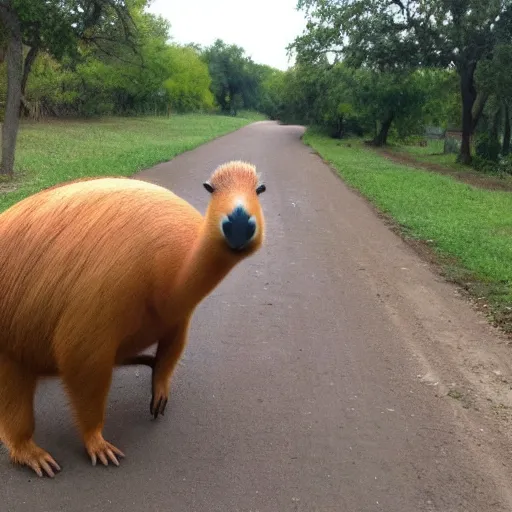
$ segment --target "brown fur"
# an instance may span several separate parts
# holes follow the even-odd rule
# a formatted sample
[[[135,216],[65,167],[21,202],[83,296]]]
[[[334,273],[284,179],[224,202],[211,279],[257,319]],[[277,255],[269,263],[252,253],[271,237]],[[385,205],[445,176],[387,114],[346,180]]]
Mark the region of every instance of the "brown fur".
[[[94,465],[98,457],[106,465],[109,460],[117,464],[122,452],[104,440],[102,434],[106,402],[114,367],[123,364],[146,364],[153,368],[151,412],[156,417],[164,412],[172,374],[185,346],[191,317],[198,303],[213,290],[236,264],[259,249],[263,241],[264,220],[256,191],[259,179],[253,166],[242,162],[231,162],[215,170],[210,181],[214,189],[204,217],[187,202],[164,188],[137,180],[120,178],[98,178],[55,186],[21,201],[0,215],[0,438],[7,447],[12,461],[29,466],[41,476],[60,469],[54,459],[33,441],[34,427],[33,399],[38,378],[58,375],[65,385],[85,447]],[[250,245],[241,252],[232,251],[225,242],[220,229],[220,218],[232,212],[237,200],[243,200],[247,211],[257,219],[257,231]],[[156,356],[137,355],[158,341]]]

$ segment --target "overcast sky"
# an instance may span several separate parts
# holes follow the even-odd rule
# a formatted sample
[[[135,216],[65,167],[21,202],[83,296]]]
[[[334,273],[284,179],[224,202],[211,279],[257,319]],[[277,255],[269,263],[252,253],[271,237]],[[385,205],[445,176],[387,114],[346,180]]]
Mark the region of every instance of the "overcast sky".
[[[304,14],[296,10],[297,0],[259,0],[255,1],[231,0],[155,0],[148,11],[162,15],[171,23],[171,33],[176,43],[188,43],[193,42],[205,46],[212,44],[218,37],[229,44],[236,44],[244,48],[246,52],[255,62],[272,66],[284,70],[294,63],[287,60],[286,47],[296,36],[301,34],[305,26]]]

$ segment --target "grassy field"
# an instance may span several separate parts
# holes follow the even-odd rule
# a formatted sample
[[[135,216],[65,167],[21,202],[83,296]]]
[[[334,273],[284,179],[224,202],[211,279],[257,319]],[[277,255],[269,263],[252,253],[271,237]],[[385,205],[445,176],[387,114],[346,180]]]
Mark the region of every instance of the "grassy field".
[[[335,168],[347,183],[362,193],[382,212],[394,219],[405,236],[428,243],[448,277],[464,286],[477,297],[484,297],[493,318],[507,330],[512,333],[512,193],[479,189],[460,182],[449,176],[412,168],[390,161],[357,141],[340,142],[312,132],[308,131],[303,139]]]
[[[0,182],[0,212],[28,195],[57,183],[86,176],[119,175],[129,176],[142,169],[170,159],[183,152],[194,148],[221,135],[228,133],[263,117],[256,114],[243,112],[236,117],[213,115],[178,115],[167,118],[158,117],[130,118],[114,118],[86,121],[54,121],[22,124],[19,136],[16,158],[16,178],[14,182]]]

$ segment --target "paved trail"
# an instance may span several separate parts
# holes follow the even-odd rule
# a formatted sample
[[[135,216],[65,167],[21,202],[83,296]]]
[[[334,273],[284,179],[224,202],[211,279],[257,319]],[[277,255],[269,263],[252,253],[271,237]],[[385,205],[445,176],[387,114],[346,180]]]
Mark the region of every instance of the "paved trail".
[[[63,471],[54,481],[35,479],[29,471],[12,469],[3,454],[0,460],[0,512],[118,511],[151,512],[420,512],[512,511],[511,443],[504,425],[507,409],[493,407],[500,402],[508,404],[509,350],[503,340],[446,284],[382,223],[365,201],[349,190],[300,140],[302,129],[262,121],[142,173],[140,177],[172,188],[204,211],[208,196],[201,184],[215,166],[231,159],[245,159],[259,166],[268,188],[262,199],[268,226],[268,242],[258,255],[240,265],[197,310],[183,363],[178,368],[165,417],[153,422],[149,415],[150,383],[148,368],[127,368],[116,372],[108,406],[106,437],[127,453],[120,468],[91,467],[76,436],[62,390],[56,381],[42,384],[37,395],[37,439],[63,465]]]

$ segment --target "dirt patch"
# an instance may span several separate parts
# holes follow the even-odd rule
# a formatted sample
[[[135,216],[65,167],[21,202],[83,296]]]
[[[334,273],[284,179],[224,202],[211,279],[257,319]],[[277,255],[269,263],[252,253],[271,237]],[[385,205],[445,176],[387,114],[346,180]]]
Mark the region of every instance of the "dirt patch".
[[[0,194],[5,194],[13,192],[17,190],[23,182],[23,181],[27,179],[27,173],[21,170],[17,170],[14,178],[8,177],[3,177],[5,176],[0,177]]]
[[[18,188],[16,184],[12,183],[10,183],[0,182],[0,194],[5,194],[13,192]]]
[[[478,188],[490,190],[503,191],[512,191],[512,181],[501,179],[498,177],[490,176],[473,170],[459,171],[445,167],[441,165],[433,163],[422,162],[418,160],[413,156],[406,154],[396,152],[390,149],[378,148],[373,147],[372,149],[384,157],[394,162],[406,165],[410,167],[414,167],[444,175],[448,175],[462,182]]]

